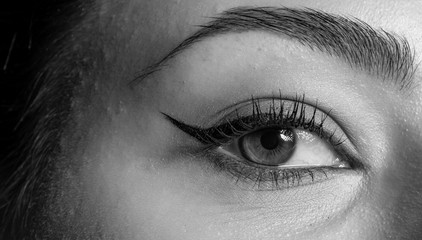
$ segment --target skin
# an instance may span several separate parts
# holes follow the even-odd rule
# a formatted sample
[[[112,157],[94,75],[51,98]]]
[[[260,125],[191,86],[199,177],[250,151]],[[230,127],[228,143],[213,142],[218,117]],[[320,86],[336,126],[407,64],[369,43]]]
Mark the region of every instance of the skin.
[[[373,76],[350,68],[347,64],[320,52],[311,50],[282,36],[262,32],[232,33],[211,38],[197,44],[169,62],[166,68],[132,88],[127,85],[136,73],[158,60],[208,20],[205,16],[213,16],[232,7],[243,6],[307,7],[361,19],[375,28],[381,28],[405,36],[415,50],[417,63],[422,52],[422,1],[269,1],[182,0],[150,1],[141,0],[113,1],[109,0],[96,3],[96,7],[85,21],[85,26],[75,33],[87,39],[82,43],[99,64],[82,73],[82,83],[74,100],[74,122],[63,141],[66,151],[66,160],[58,164],[57,182],[48,212],[50,235],[86,238],[98,237],[122,239],[415,239],[422,236],[422,124],[422,97],[421,72],[417,71],[415,77],[416,85],[406,93],[399,93]],[[161,111],[189,124],[209,127],[221,117],[215,114],[227,106],[254,96],[272,96],[280,91],[285,97],[305,93],[307,101],[312,104],[317,100],[324,109],[333,109],[333,114],[340,119],[340,128],[349,132],[351,140],[346,143],[346,148],[353,149],[352,142],[357,146],[355,152],[367,170],[361,171],[347,170],[328,174],[327,178],[294,187],[273,191],[255,191],[252,183],[244,182],[237,184],[228,173],[214,170],[206,158],[192,156],[188,151],[200,148],[200,143],[177,128],[164,118]]]

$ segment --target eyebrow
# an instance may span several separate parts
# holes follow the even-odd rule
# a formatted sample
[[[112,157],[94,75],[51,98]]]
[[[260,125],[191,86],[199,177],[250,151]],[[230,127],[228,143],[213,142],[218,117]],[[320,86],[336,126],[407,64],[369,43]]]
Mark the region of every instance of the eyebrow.
[[[345,17],[307,8],[303,9],[268,7],[237,7],[225,11],[216,17],[212,17],[210,22],[204,25],[200,25],[200,29],[183,41],[162,59],[154,64],[142,70],[138,76],[130,83],[135,85],[144,79],[165,67],[167,62],[194,44],[211,37],[218,35],[232,32],[239,33],[254,30],[263,30],[284,35],[314,50],[318,50],[331,56],[340,58],[348,63],[352,68],[364,71],[379,78],[384,82],[391,82],[399,91],[410,88],[413,84],[413,77],[417,68],[413,51],[405,37],[395,35],[381,29],[377,30],[359,19]]]

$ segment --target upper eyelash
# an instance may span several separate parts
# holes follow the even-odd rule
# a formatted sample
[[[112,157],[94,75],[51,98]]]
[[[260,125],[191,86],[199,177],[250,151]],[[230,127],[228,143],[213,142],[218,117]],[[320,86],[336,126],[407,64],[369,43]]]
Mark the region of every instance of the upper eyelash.
[[[296,128],[300,127],[311,132],[315,132],[320,137],[327,140],[336,147],[341,144],[346,140],[341,138],[334,140],[335,131],[328,133],[324,130],[324,123],[329,115],[321,112],[320,120],[317,124],[317,107],[312,106],[305,104],[305,94],[301,97],[296,96],[296,100],[286,100],[281,98],[272,97],[270,106],[267,113],[263,113],[260,103],[260,99],[256,99],[252,96],[251,98],[252,112],[251,116],[241,117],[238,113],[238,109],[235,110],[236,114],[236,118],[232,120],[225,119],[224,123],[208,128],[195,127],[189,126],[176,120],[167,114],[163,113],[169,121],[188,134],[194,137],[202,143],[217,146],[225,144],[235,137],[239,137],[246,133],[266,127],[275,126],[279,126]],[[313,107],[312,118],[305,118],[305,112],[308,107]],[[284,101],[289,101],[293,102],[293,106],[286,110]],[[275,101],[279,101],[280,106],[277,112],[275,106]]]

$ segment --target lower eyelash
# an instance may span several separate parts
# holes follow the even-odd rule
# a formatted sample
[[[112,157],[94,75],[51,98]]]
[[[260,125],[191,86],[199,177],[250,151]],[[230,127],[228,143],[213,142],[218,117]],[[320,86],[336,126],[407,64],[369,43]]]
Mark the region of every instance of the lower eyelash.
[[[329,178],[329,173],[338,170],[345,170],[340,168],[330,167],[296,168],[277,168],[259,167],[235,160],[224,154],[220,153],[212,147],[207,147],[198,157],[205,158],[212,163],[212,167],[219,172],[228,173],[230,177],[232,177],[234,182],[244,190],[272,191],[277,190],[305,185],[309,184]]]

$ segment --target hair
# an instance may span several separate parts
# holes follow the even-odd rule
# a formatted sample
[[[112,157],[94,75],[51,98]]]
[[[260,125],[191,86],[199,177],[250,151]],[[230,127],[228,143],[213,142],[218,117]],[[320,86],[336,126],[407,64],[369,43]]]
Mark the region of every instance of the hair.
[[[35,230],[43,224],[38,218],[34,219],[38,212],[42,209],[48,194],[54,162],[62,151],[60,141],[67,123],[69,122],[73,92],[78,82],[77,72],[81,63],[74,61],[77,49],[69,49],[66,44],[73,38],[72,29],[80,23],[84,17],[89,1],[75,0],[46,0],[42,1],[1,1],[0,20],[2,35],[0,50],[0,72],[1,80],[0,91],[1,99],[0,110],[2,114],[0,125],[0,142],[1,146],[0,163],[0,239],[17,239],[38,238]]]

